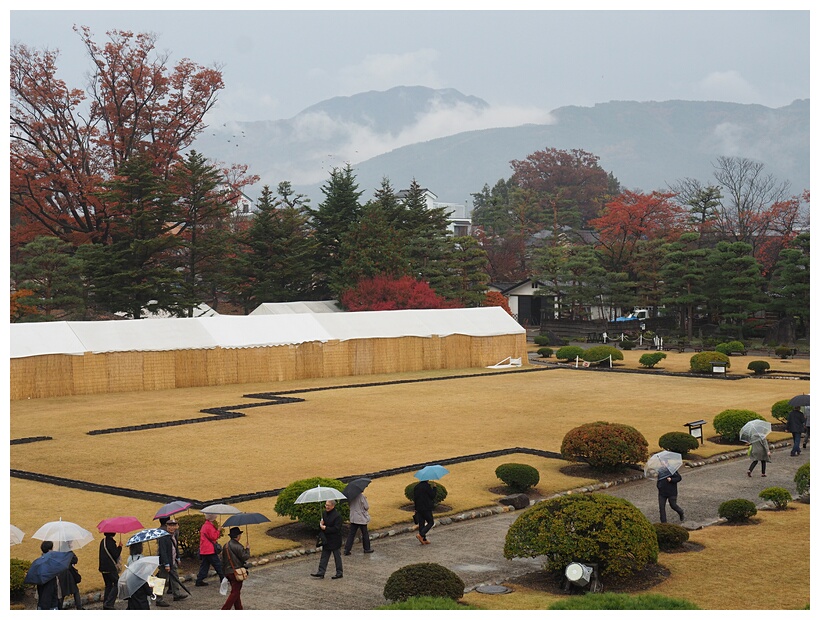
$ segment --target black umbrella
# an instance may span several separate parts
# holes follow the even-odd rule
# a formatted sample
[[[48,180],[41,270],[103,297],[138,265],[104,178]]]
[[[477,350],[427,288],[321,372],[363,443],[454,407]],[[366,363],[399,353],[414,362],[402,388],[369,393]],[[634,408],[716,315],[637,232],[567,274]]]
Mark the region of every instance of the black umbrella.
[[[227,518],[221,527],[226,527],[256,524],[267,522],[271,520],[259,513],[240,513],[238,514],[234,514]],[[249,547],[249,540],[248,529],[245,530],[247,542]]]
[[[342,492],[348,500],[352,500],[363,492],[366,487],[371,483],[371,479],[367,478],[359,478],[348,483]]]
[[[794,397],[789,400],[789,405],[795,407],[810,406],[810,401],[809,403],[810,398],[808,394],[802,394]]]
[[[24,583],[41,585],[46,583],[65,570],[69,568],[74,554],[72,551],[61,552],[57,551],[50,551],[35,559],[30,566],[24,578]]]

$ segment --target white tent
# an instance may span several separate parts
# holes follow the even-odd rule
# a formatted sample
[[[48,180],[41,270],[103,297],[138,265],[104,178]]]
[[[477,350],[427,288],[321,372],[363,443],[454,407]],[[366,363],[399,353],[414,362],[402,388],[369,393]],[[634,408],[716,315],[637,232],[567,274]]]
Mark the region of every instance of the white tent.
[[[299,313],[284,315],[229,316],[221,315],[205,318],[186,318],[121,321],[58,322],[50,323],[18,323],[10,325],[10,355],[11,359],[51,354],[82,355],[87,352],[95,353],[225,348],[247,348],[359,339],[446,336],[456,334],[481,337],[520,334],[526,331],[500,307],[481,308],[322,313]]]
[[[263,303],[250,313],[250,315],[276,315],[291,314],[314,313],[331,313],[342,312],[335,300],[328,300],[324,301],[303,301],[291,302]]]

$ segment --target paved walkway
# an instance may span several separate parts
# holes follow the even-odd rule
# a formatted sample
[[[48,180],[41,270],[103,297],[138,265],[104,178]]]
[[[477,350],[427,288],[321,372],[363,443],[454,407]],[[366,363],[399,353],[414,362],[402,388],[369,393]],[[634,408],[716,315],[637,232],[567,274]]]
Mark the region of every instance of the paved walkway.
[[[334,570],[332,557],[325,580],[309,577],[318,567],[319,555],[315,553],[253,567],[242,591],[242,600],[247,609],[313,610],[346,610],[373,609],[386,603],[382,595],[384,584],[391,573],[404,565],[421,562],[435,562],[453,570],[463,579],[468,589],[484,584],[496,584],[542,568],[538,559],[505,560],[502,553],[506,531],[521,511],[514,511],[442,525],[437,524],[428,535],[431,545],[421,546],[412,532],[379,538],[373,542],[374,553],[365,555],[358,541],[351,556],[343,557],[344,579],[330,580]],[[684,526],[692,530],[716,521],[718,505],[728,499],[745,498],[760,504],[759,491],[770,486],[781,486],[795,493],[794,474],[798,467],[809,460],[809,449],[791,459],[788,447],[775,448],[766,478],[761,478],[758,465],[751,479],[745,475],[750,461],[743,456],[684,470],[679,488],[679,503],[686,515]],[[653,522],[658,521],[657,491],[652,480],[638,480],[596,491],[626,498],[638,507]],[[193,582],[185,582],[193,596],[175,603],[168,609],[185,610],[219,609],[225,600],[218,592],[217,578],[211,575],[208,587],[193,588]],[[677,522],[677,515],[668,509],[671,523]],[[100,603],[86,605],[88,609],[101,608]],[[124,609],[125,603],[118,600],[117,609]]]

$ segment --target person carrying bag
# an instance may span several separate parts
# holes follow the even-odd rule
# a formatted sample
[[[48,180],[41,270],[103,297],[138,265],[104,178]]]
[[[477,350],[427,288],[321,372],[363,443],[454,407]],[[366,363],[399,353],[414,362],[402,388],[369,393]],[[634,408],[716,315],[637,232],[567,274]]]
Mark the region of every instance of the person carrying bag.
[[[229,532],[229,540],[222,551],[225,575],[231,586],[231,591],[221,609],[226,610],[233,608],[242,611],[241,594],[242,585],[248,574],[245,564],[250,557],[249,547],[243,547],[239,541],[242,531],[239,527],[232,527]]]

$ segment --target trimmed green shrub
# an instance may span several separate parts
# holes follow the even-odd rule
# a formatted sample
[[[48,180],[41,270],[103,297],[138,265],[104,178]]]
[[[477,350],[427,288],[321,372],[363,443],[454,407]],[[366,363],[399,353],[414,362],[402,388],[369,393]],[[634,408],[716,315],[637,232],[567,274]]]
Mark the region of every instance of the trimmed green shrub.
[[[571,596],[556,602],[549,606],[548,610],[696,610],[701,609],[688,600],[656,594],[642,594],[634,595],[619,593],[588,593],[583,596]]]
[[[658,541],[653,527],[639,509],[625,499],[601,494],[579,494],[562,496],[541,502],[522,513],[507,531],[504,547],[504,556],[508,558],[545,556],[544,570],[560,574],[570,562],[597,563],[601,576],[629,576],[642,570],[651,562],[656,562],[658,555]]]
[[[584,349],[578,346],[564,346],[558,349],[555,354],[557,359],[562,360],[574,360],[578,357],[582,356],[584,352]]]
[[[495,471],[496,476],[512,489],[516,492],[521,493],[525,492],[529,489],[536,486],[540,480],[540,474],[536,468],[526,464],[510,463],[506,463],[497,467]]]
[[[200,534],[200,530],[205,521],[205,515],[201,514],[187,514],[183,516],[178,516],[179,529],[177,535],[179,552],[182,557],[193,558],[197,558],[199,552]]]
[[[781,423],[786,423],[789,414],[792,409],[788,399],[784,399],[774,403],[771,408],[771,415]]]
[[[382,606],[375,608],[378,610],[478,610],[479,608],[472,605],[457,602],[450,598],[429,596],[413,596],[404,601]]]
[[[776,509],[781,510],[785,509],[792,498],[791,494],[787,489],[780,487],[769,487],[759,492],[759,497],[765,500],[773,503]]]
[[[755,419],[764,420],[764,418],[755,412],[749,410],[739,409],[728,409],[717,414],[713,420],[713,425],[717,433],[727,442],[734,442],[739,441],[739,433],[742,427],[748,422]]]
[[[572,461],[586,462],[593,468],[604,470],[619,470],[627,465],[645,462],[648,457],[648,443],[642,434],[634,428],[628,425],[599,421],[582,425],[570,430],[563,439],[561,449],[562,458]]]
[[[726,501],[720,504],[718,510],[719,517],[724,518],[728,521],[733,523],[746,522],[758,512],[754,503],[746,499],[739,498]]]
[[[21,596],[29,585],[24,583],[25,576],[31,565],[30,561],[14,558],[10,558],[10,590],[11,596]]]
[[[623,353],[616,348],[608,345],[599,345],[586,349],[581,356],[583,360],[591,362],[598,362],[606,359],[611,355],[613,361],[624,359]]]
[[[731,363],[728,356],[722,353],[715,351],[706,351],[694,354],[690,359],[690,369],[692,372],[703,373],[712,373],[712,367],[711,362],[726,362],[727,366],[727,369],[731,367]]]
[[[699,440],[688,433],[677,431],[673,431],[665,434],[660,437],[658,442],[660,447],[665,450],[680,453],[682,457],[686,457],[689,452],[698,448],[699,444]]]
[[[436,495],[434,499],[434,506],[440,503],[447,497],[448,493],[443,484],[439,481],[435,481]],[[411,483],[405,487],[404,494],[407,499],[412,502],[414,501],[414,490],[419,481]]]
[[[621,349],[626,350],[631,350],[636,346],[636,342],[632,340],[626,338],[623,340],[619,341],[619,345]]]
[[[539,345],[537,346],[542,346],[550,344],[550,340],[549,336],[545,335],[536,335],[533,339],[534,344]]]
[[[770,369],[770,365],[767,361],[763,360],[753,360],[747,365],[747,369],[753,371],[755,375],[760,375],[765,374],[766,371]]]
[[[776,347],[774,351],[775,355],[782,359],[786,359],[791,355],[792,349],[789,347],[782,345]]]
[[[456,601],[463,597],[465,584],[457,574],[441,565],[434,563],[418,563],[404,566],[391,574],[384,586],[383,595],[385,599],[392,601],[403,601],[416,596],[425,596],[444,597]]]
[[[346,485],[338,480],[318,477],[294,481],[279,493],[274,509],[276,513],[282,516],[289,516],[291,520],[297,520],[312,529],[319,530],[319,524],[324,506],[324,502],[315,502],[304,504],[294,504],[295,500],[306,490],[319,486],[335,488],[341,492]],[[345,522],[349,519],[349,506],[347,502],[338,502],[336,508]]]
[[[795,475],[794,479],[797,491],[800,495],[804,495],[810,491],[810,463],[808,462],[799,467]]]
[[[642,355],[639,359],[639,364],[645,367],[649,368],[653,368],[659,362],[667,357],[666,353],[662,352],[655,352],[651,353],[646,353]]]
[[[689,533],[687,529],[679,525],[668,523],[654,523],[653,526],[657,535],[659,549],[663,551],[670,551],[681,547],[689,538]]]
[[[546,358],[550,358],[553,354],[553,349],[549,347],[542,347],[537,350],[538,355],[541,357]]]
[[[728,356],[734,353],[741,354],[745,354],[745,345],[740,341],[734,340],[724,343],[718,344],[715,348],[716,351],[723,353]]]
[[[728,356],[731,353],[730,350],[728,343],[720,343],[715,346],[715,351]]]

